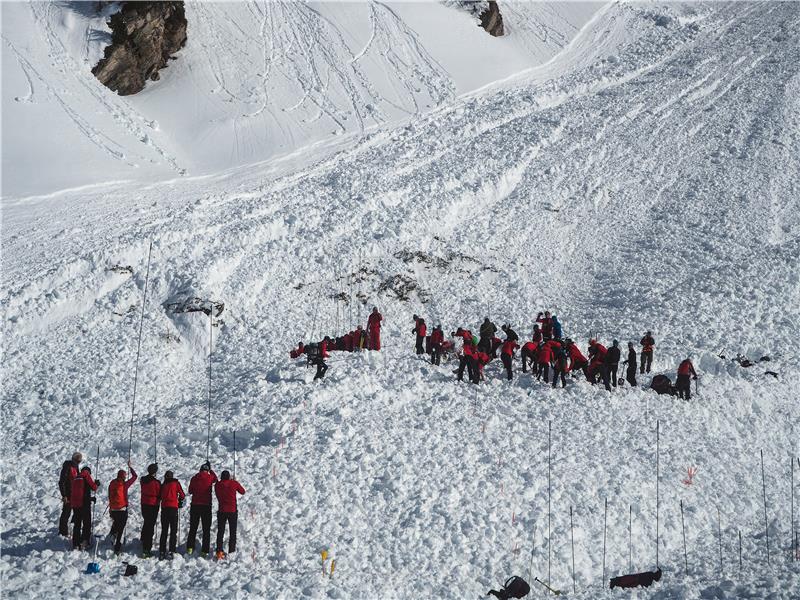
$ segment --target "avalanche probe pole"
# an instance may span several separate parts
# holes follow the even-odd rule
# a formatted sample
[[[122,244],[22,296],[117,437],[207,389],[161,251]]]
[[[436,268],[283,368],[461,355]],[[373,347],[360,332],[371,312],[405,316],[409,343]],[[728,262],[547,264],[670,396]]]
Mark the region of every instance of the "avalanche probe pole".
[[[95,513],[96,499],[97,495],[95,492],[95,498],[92,503],[91,518],[91,525],[92,533],[97,541],[97,535],[94,533],[95,517]],[[99,476],[100,445],[98,443],[97,450],[97,459],[95,465],[95,480],[97,480]],[[96,551],[95,556],[96,558]]]
[[[763,448],[760,452],[761,458],[762,484],[764,506],[765,528],[765,539],[767,555],[767,560],[768,566],[771,566],[768,528],[767,505],[765,482],[764,466],[763,455]]]
[[[157,464],[157,418],[155,415],[153,418],[153,422],[154,428],[153,430],[154,434],[154,463]]]
[[[209,316],[209,344],[208,367],[208,384],[207,388],[208,402],[207,427],[207,444],[206,461],[209,461],[210,451],[211,408],[211,393],[212,371],[213,334],[213,306]]]
[[[548,423],[548,582],[552,582],[551,573],[551,548],[552,544],[551,537],[551,420]]]
[[[660,497],[659,483],[660,483],[660,429],[660,421],[657,419],[657,436],[656,443],[657,441],[656,456],[656,474],[657,478],[656,483],[656,499],[657,503],[656,518],[656,568],[659,569],[659,544],[660,540],[659,521]]]
[[[149,272],[152,248],[152,239],[149,245],[145,284],[143,294],[143,300],[137,346],[137,350],[135,366],[132,405],[131,410],[130,433],[129,439],[128,462],[130,464],[132,443],[133,425],[135,410],[135,405],[138,377],[138,371],[139,365],[141,344],[143,325],[147,296],[147,290],[149,278]]]
[[[236,430],[234,430],[233,435],[233,478],[235,481],[236,477]]]

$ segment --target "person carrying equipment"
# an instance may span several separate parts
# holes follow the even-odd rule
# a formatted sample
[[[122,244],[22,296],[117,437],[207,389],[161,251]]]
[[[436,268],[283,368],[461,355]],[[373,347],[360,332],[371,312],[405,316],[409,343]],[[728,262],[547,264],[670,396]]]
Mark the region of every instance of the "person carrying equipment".
[[[116,478],[110,482],[108,489],[109,506],[109,510],[112,521],[112,526],[110,534],[114,539],[114,550],[115,554],[120,554],[122,537],[127,523],[128,515],[128,490],[137,479],[137,474],[129,461],[128,466],[130,470],[131,476],[128,480],[125,479],[127,474],[125,470],[119,470]]]
[[[542,312],[538,312],[536,321],[541,324],[541,331],[544,341],[548,341],[552,338],[553,328],[551,315],[549,311],[545,311],[544,316]]]
[[[552,331],[554,339],[559,340],[562,338],[563,331],[562,330],[562,326],[558,319],[556,315],[552,315],[551,319]]]
[[[212,489],[218,479],[207,460],[200,468],[199,472],[191,478],[188,490],[188,494],[192,496],[190,508],[190,522],[186,548],[187,554],[193,554],[195,546],[198,526],[202,521],[202,537],[201,554],[204,558],[209,554],[212,516]]]
[[[381,349],[380,332],[382,319],[382,315],[378,311],[377,307],[373,307],[368,319],[367,325],[368,339],[368,349],[378,351]]]
[[[501,326],[501,330],[506,334],[506,340],[518,342],[519,338],[515,331],[512,328],[510,324],[506,324]]]
[[[413,315],[415,325],[412,329],[412,333],[416,334],[415,350],[417,355],[421,355],[425,353],[424,344],[427,333],[427,327],[423,318]]]
[[[601,376],[605,384],[607,377],[607,370],[604,368],[607,351],[606,347],[601,344],[594,339],[589,340],[589,347],[588,352],[590,360],[588,371],[588,379],[593,385],[597,383],[598,376]]]
[[[89,546],[91,538],[92,521],[91,506],[97,499],[90,494],[98,489],[100,482],[92,479],[91,469],[85,465],[71,482],[70,489],[70,504],[72,511],[73,533],[72,537],[73,549],[84,549]]]
[[[484,321],[479,329],[479,341],[477,345],[478,350],[488,355],[492,353],[492,341],[497,331],[496,325],[490,321],[489,317],[485,317]]]
[[[444,341],[444,336],[441,325],[437,325],[434,329],[430,336],[431,358],[431,363],[435,365],[440,365],[442,352]]]
[[[154,463],[149,465],[147,469],[147,475],[143,476],[140,481],[141,501],[141,509],[143,520],[141,535],[141,540],[143,552],[143,558],[151,558],[153,538],[156,522],[158,517],[161,487],[161,483],[155,476],[158,470],[158,466]]]
[[[64,462],[62,466],[59,478],[58,486],[62,501],[62,509],[59,520],[59,534],[64,537],[69,537],[69,519],[72,512],[72,508],[70,500],[71,494],[71,486],[72,480],[78,476],[80,464],[83,458],[81,452],[75,452],[72,456],[70,460]]]
[[[610,391],[610,387],[608,383],[609,376],[611,386],[617,387],[617,377],[619,364],[621,356],[621,351],[619,347],[619,342],[615,339],[612,343],[612,347],[607,350],[605,364],[608,374],[606,377],[606,389]]]
[[[506,370],[508,380],[512,381],[512,364],[514,352],[520,346],[516,343],[516,339],[513,339],[509,336],[503,343],[501,351],[501,360]]]
[[[636,376],[637,370],[637,358],[633,342],[628,342],[628,358],[622,364],[627,364],[626,377],[627,382],[633,387],[637,386]]]
[[[644,337],[641,338],[640,343],[642,347],[641,355],[640,374],[650,373],[653,356],[653,351],[655,344],[655,342],[651,331],[647,331]]]
[[[183,506],[185,494],[179,481],[175,479],[172,470],[167,470],[160,490],[161,512],[161,527],[159,547],[159,560],[167,559],[167,541],[169,537],[169,558],[175,553],[177,544],[178,509]]]
[[[680,363],[677,372],[677,380],[675,386],[675,388],[681,399],[690,400],[691,396],[691,388],[690,377],[695,380],[697,379],[697,375],[689,356]]]
[[[308,364],[318,367],[313,380],[321,379],[323,378],[328,368],[324,360],[324,359],[329,357],[327,349],[330,338],[327,336],[320,342],[316,344],[310,344],[306,346],[306,355]]]
[[[228,554],[236,551],[236,538],[238,517],[237,504],[237,493],[243,495],[247,492],[236,480],[231,478],[229,471],[225,470],[221,474],[221,479],[215,486],[215,493],[218,500],[218,528],[216,540],[216,558],[220,560],[225,558],[223,546],[226,523],[229,528]]]

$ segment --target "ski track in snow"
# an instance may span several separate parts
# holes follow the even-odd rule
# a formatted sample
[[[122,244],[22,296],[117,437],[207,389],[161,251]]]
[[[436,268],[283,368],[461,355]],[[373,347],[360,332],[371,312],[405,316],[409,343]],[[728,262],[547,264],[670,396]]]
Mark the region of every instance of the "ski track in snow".
[[[394,598],[477,598],[512,574],[547,577],[547,423],[552,420],[552,583],[567,593],[572,584],[569,507],[575,510],[577,598],[612,598],[600,585],[604,498],[609,498],[607,570],[610,577],[628,571],[628,507],[633,506],[634,571],[655,567],[654,429],[661,427],[661,583],[636,598],[797,598],[800,572],[789,560],[788,456],[798,454],[797,336],[800,326],[799,117],[800,14],[790,2],[734,5],[609,4],[553,61],[495,86],[451,101],[431,62],[418,63],[412,35],[375,4],[371,41],[345,66],[322,66],[302,51],[288,63],[318,114],[338,115],[326,99],[341,70],[388,50],[399,73],[415,73],[446,105],[401,124],[372,129],[358,139],[219,175],[143,185],[124,183],[5,202],[3,213],[3,441],[2,581],[8,596],[136,597],[145,578],[151,595]],[[158,454],[185,484],[204,457],[208,320],[201,316],[170,317],[162,305],[191,294],[226,302],[215,336],[211,457],[217,470],[230,466],[233,428],[237,430],[239,477],[249,492],[240,501],[240,553],[225,565],[181,556],[170,564],[138,560],[139,576],[120,579],[121,562],[100,549],[101,574],[82,576],[88,555],[68,552],[55,536],[57,469],[72,450],[81,448],[105,485],[125,456],[139,314],[149,239],[154,239],[132,453],[139,471],[153,456],[147,420],[156,414],[160,425]],[[673,374],[678,361],[691,351],[701,374],[699,393],[689,404],[627,387],[610,394],[577,381],[556,392],[518,373],[509,386],[493,362],[481,387],[455,384],[451,364],[436,368],[412,355],[412,312],[450,331],[463,324],[475,329],[486,313],[528,337],[535,312],[550,307],[581,346],[593,331],[605,342],[635,340],[649,327],[657,336],[655,371]],[[337,311],[331,296],[344,286],[367,297],[353,310],[363,320],[374,303],[386,318],[382,353],[333,356],[325,381],[310,385],[311,371],[289,361],[286,351],[298,341],[336,332]],[[215,65],[221,95],[268,105],[267,84],[237,89]],[[771,354],[779,380],[763,377],[763,364],[746,370],[715,356]],[[759,448],[764,450],[772,567],[765,566]],[[407,303],[378,288],[393,275],[412,277],[419,286]],[[338,561],[334,578],[322,579],[318,552],[327,547]],[[141,517],[136,509],[128,520],[128,551],[137,551]],[[684,573],[679,500],[685,505],[690,573]],[[329,27],[310,13],[292,12],[295,28]],[[717,570],[716,508],[722,512],[724,567]],[[448,264],[408,259],[399,251],[419,251]],[[738,573],[737,532],[742,531],[745,570]],[[285,7],[253,4],[253,18]],[[350,306],[339,306],[341,330],[350,325]],[[682,484],[689,466],[700,469],[692,487]],[[116,264],[133,266],[132,277],[107,271]],[[96,444],[102,445],[101,465],[93,465]],[[404,46],[385,45],[405,35]]]

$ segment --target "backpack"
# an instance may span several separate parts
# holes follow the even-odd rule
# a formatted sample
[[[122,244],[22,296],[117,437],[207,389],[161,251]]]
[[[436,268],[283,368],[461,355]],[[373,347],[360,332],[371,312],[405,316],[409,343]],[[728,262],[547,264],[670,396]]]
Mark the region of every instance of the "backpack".
[[[506,600],[511,598],[518,599],[527,596],[530,591],[530,586],[525,580],[517,576],[512,576],[503,584],[503,588],[499,592],[495,590],[490,590],[487,595],[494,595],[501,600]]]
[[[313,343],[305,346],[305,352],[307,359],[309,363],[315,360],[320,357],[321,353],[320,345],[317,343]]]
[[[127,506],[125,490],[125,482],[115,479],[110,483],[108,493],[109,491],[109,506],[110,510],[124,510]]]
[[[70,504],[72,508],[79,508],[83,506],[84,502],[84,496],[87,488],[85,479],[79,474],[78,476],[72,479],[70,490]]]
[[[666,394],[674,395],[674,389],[671,380],[665,375],[661,374],[653,377],[650,387],[656,391],[659,395]]]

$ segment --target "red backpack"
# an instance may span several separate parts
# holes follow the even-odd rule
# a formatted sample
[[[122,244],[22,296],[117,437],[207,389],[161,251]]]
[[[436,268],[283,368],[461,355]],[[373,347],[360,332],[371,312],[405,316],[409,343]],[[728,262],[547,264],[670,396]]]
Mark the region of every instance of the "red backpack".
[[[78,476],[72,479],[70,491],[70,504],[71,508],[79,508],[83,506],[86,487],[86,481],[80,474]]]

